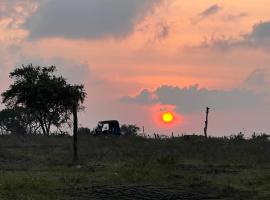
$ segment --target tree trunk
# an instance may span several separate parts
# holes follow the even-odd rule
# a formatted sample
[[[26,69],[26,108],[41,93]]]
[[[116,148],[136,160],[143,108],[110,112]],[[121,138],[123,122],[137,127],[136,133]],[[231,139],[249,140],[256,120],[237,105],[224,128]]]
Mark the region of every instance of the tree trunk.
[[[50,128],[48,124],[47,126],[45,122],[45,124],[46,136],[49,136],[50,134]]]
[[[40,126],[42,130],[43,135],[46,136],[47,134],[45,122],[42,120],[42,116],[38,115],[36,115],[37,118]]]
[[[77,142],[78,125],[77,109],[77,105],[73,105],[73,110],[72,108],[73,114],[73,163],[76,164],[78,163],[78,151],[77,144],[78,140]]]
[[[40,121],[40,123],[42,130],[44,136],[46,136],[46,130],[44,126],[42,121]]]

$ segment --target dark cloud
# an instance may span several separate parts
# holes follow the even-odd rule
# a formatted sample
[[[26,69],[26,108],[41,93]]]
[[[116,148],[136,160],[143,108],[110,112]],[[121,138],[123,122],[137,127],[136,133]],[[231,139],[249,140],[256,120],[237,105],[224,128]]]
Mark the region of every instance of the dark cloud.
[[[152,92],[146,89],[142,90],[140,94],[134,97],[126,96],[121,99],[121,101],[127,103],[144,104],[148,105],[150,104],[157,103],[157,99],[154,97]]]
[[[235,89],[226,91],[220,90],[210,90],[203,88],[199,88],[197,84],[186,88],[182,88],[169,86],[162,86],[151,92],[147,90],[142,91],[141,93],[134,97],[125,97],[122,99],[124,102],[141,104],[146,105],[158,103],[165,105],[174,105],[179,113],[188,113],[199,112],[203,110],[207,106],[213,107],[213,108],[221,110],[237,109],[253,107],[258,105],[262,99],[256,94],[248,90],[242,89]],[[154,96],[156,98],[151,98]]]
[[[219,5],[215,4],[216,5],[213,5],[209,7],[205,10],[198,14],[194,17],[191,19],[191,23],[194,24],[198,23],[203,20],[207,18],[216,14],[222,10],[222,9]]]
[[[226,15],[222,18],[226,21],[236,21],[243,18],[247,17],[250,15],[248,13],[244,13],[245,12],[242,13],[233,15],[233,14]]]
[[[270,101],[270,93],[269,89],[270,85],[270,72],[268,68],[258,68],[251,72],[250,74],[244,82],[244,87],[257,93],[263,95],[267,97],[267,101]]]
[[[235,39],[231,37],[222,36],[220,37],[210,37],[210,39],[208,39],[202,42],[202,44],[198,47],[207,48],[216,48],[222,50],[228,50],[236,48],[249,48],[254,49],[259,48],[269,50],[270,46],[270,21],[265,21],[267,22],[261,22],[257,24],[254,25],[251,32],[244,35],[242,35],[240,39]]]
[[[157,40],[161,40],[165,39],[169,36],[170,30],[170,28],[168,24],[164,23],[162,23],[162,22],[158,24],[157,27],[156,38]]]
[[[269,40],[270,38],[270,21],[265,21],[267,22],[262,22],[254,25],[251,33],[247,36],[249,38],[247,39],[262,40],[266,39]]]
[[[251,32],[243,36],[242,40],[239,41],[235,43],[232,44],[235,46],[242,47],[257,48],[261,48],[269,50],[270,46],[270,21],[265,21],[267,22],[261,22],[259,23],[254,25]]]
[[[135,23],[142,19],[154,5],[160,2],[162,0],[133,0],[131,1],[123,0],[50,0],[48,1],[41,1],[39,8],[35,14],[28,19],[24,26],[30,31],[30,38],[34,39],[48,37],[63,37],[76,39],[79,38],[87,38],[94,39],[112,36],[117,38],[124,37],[133,31]]]
[[[200,48],[213,48],[219,50],[223,50],[223,51],[231,49],[234,45],[235,47],[238,41],[231,37],[226,37],[225,35],[219,36],[213,36],[209,37],[210,38],[205,37],[203,42],[197,47]]]
[[[204,12],[199,13],[199,16],[205,18],[203,17],[207,17],[213,15],[217,13],[222,9],[219,5],[216,4],[211,6],[210,7],[203,11]]]
[[[258,68],[260,69],[255,69],[248,77],[245,81],[245,83],[247,86],[254,87],[264,87],[269,86],[269,70],[266,68]]]

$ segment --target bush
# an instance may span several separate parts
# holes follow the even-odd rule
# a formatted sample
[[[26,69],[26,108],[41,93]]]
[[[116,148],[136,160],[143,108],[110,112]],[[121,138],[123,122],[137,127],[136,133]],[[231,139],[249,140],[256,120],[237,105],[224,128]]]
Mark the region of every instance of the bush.
[[[252,135],[252,138],[250,139],[255,140],[268,141],[270,136],[270,135],[264,133],[258,134],[256,134],[255,131]]]
[[[239,133],[235,135],[231,135],[230,138],[232,140],[239,140],[237,141],[241,140],[245,140],[244,135],[241,131],[240,133]]]
[[[91,130],[89,128],[85,127],[82,127],[78,129],[78,134],[81,135],[90,135],[91,134]]]
[[[121,126],[121,133],[124,135],[138,135],[138,133],[140,130],[140,129],[137,125],[129,124],[125,124]]]

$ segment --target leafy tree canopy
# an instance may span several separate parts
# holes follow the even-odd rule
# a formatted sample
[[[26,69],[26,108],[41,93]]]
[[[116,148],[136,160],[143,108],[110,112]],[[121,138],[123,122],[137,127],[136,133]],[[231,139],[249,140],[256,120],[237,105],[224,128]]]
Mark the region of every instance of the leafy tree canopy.
[[[42,130],[43,134],[48,135],[52,126],[58,127],[70,119],[70,115],[74,106],[79,107],[84,100],[86,96],[83,85],[69,85],[62,76],[57,76],[53,73],[57,70],[55,66],[47,67],[34,66],[30,64],[16,69],[10,73],[10,76],[14,81],[6,92],[2,93],[3,98],[2,102],[9,108],[21,107],[29,111],[37,120]]]

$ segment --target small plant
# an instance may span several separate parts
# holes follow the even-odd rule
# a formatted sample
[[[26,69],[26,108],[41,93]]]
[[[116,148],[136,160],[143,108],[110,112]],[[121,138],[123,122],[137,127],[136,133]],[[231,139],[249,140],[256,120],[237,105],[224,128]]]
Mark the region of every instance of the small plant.
[[[269,141],[269,139],[270,135],[263,133],[259,134],[258,135],[255,131],[252,135],[251,139],[254,140]]]
[[[232,140],[237,140],[237,141],[241,140],[245,140],[244,135],[241,131],[240,133],[239,133],[235,135],[231,135],[229,138]]]

